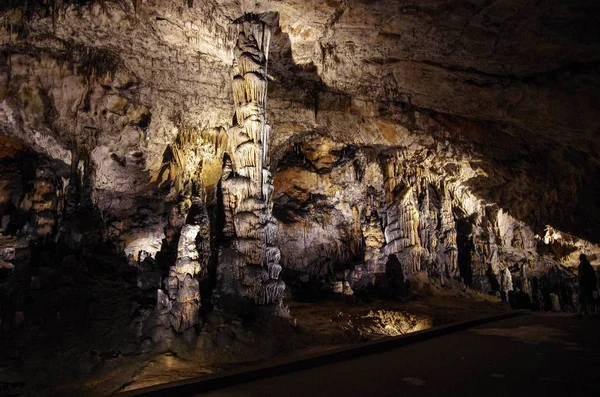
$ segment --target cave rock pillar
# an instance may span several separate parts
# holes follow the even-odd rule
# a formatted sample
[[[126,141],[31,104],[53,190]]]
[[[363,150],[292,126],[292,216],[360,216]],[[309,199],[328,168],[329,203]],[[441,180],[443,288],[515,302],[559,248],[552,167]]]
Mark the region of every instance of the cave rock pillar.
[[[223,234],[231,243],[221,248],[219,256],[215,302],[218,310],[239,310],[239,304],[245,304],[283,308],[282,301],[285,284],[279,279],[280,267],[280,250],[275,246],[276,222],[272,214],[272,179],[269,169],[269,141],[270,127],[267,123],[266,105],[267,101],[267,72],[270,26],[257,16],[246,15],[234,23],[232,27],[235,41],[232,85],[235,115],[234,125],[228,130],[231,158],[224,162],[222,181],[223,200],[226,220]]]

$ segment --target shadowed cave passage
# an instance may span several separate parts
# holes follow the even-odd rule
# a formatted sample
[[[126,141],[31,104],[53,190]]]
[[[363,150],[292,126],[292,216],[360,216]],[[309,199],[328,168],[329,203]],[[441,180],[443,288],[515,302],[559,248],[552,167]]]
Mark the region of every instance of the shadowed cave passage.
[[[569,313],[593,311],[581,296],[580,255],[586,254],[594,270],[600,263],[598,239],[598,66],[597,4],[587,0],[548,3],[426,0],[413,7],[400,1],[185,1],[4,1],[0,9],[0,389],[14,395],[103,395],[320,352],[518,309]]]
[[[457,248],[458,250],[457,259],[461,276],[467,285],[472,286],[473,284],[473,277],[471,267],[471,253],[473,248],[470,237],[472,230],[472,226],[467,220],[457,220]]]

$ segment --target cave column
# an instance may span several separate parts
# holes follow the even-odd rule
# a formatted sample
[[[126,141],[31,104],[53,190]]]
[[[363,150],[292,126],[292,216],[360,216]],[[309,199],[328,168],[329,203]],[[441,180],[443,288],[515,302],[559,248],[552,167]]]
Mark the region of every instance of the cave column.
[[[231,155],[231,168],[225,163],[222,182],[226,215],[234,222],[226,222],[224,235],[232,238],[233,243],[221,253],[217,275],[218,283],[215,295],[225,301],[225,295],[247,298],[256,305],[275,305],[280,307],[285,286],[278,278],[281,270],[279,249],[275,245],[276,223],[272,213],[272,178],[268,169],[269,161],[269,143],[270,127],[267,123],[266,109],[267,93],[267,67],[270,36],[270,27],[256,16],[248,15],[235,22],[233,26],[235,41],[232,85],[235,115],[235,125],[228,131]]]
[[[157,290],[157,304],[151,322],[153,329],[153,340],[156,342],[168,340],[173,332],[184,335],[189,341],[203,324],[199,312],[201,306],[200,285],[200,279],[207,274],[210,255],[210,223],[205,204],[202,180],[190,181],[189,187],[184,193],[178,206],[172,210],[166,230],[166,239],[165,249],[170,250],[177,234],[179,234],[174,265],[169,267],[168,275],[164,281],[164,289]]]

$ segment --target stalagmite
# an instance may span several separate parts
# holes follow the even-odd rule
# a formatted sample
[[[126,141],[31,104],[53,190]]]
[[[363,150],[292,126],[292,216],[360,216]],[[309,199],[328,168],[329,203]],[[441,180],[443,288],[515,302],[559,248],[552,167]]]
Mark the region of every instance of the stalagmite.
[[[236,125],[229,130],[229,140],[231,147],[231,166],[226,159],[221,182],[225,215],[224,234],[234,240],[220,250],[215,297],[217,309],[228,311],[239,311],[244,298],[258,305],[272,306],[275,313],[283,314],[282,300],[285,284],[278,279],[281,270],[279,250],[275,247],[276,223],[272,215],[271,193],[273,189],[269,170],[268,142],[270,127],[266,124],[267,64],[270,27],[256,16],[247,15],[232,25],[237,40],[234,51],[233,79],[232,83]]]
[[[191,198],[191,205],[185,216],[185,223],[181,228],[175,265],[170,267],[168,276],[164,283],[165,290],[158,289],[157,294],[157,306],[154,313],[155,319],[154,340],[158,341],[164,338],[164,332],[168,332],[170,326],[176,333],[194,332],[194,328],[202,326],[199,315],[200,299],[199,277],[206,275],[210,252],[210,225],[203,198],[197,195]],[[200,183],[194,190],[201,187]]]
[[[365,256],[365,262],[368,273],[379,274],[385,272],[385,264],[379,261],[381,248],[385,241],[385,239],[376,213],[372,212],[367,216],[365,220],[361,225],[366,247]]]
[[[397,256],[402,264],[406,277],[425,269],[429,274],[444,278],[453,278],[458,276],[456,233],[455,219],[452,210],[453,203],[447,183],[436,174],[414,163],[406,161],[406,156],[401,154],[388,155],[383,158],[382,167],[386,197],[385,212],[382,216],[385,239],[385,250],[388,255],[392,254]]]
[[[52,170],[43,168],[36,169],[36,178],[33,183],[33,194],[31,195],[32,205],[33,219],[35,227],[35,232],[38,236],[43,237],[53,234],[56,228],[56,220],[61,212],[62,202],[61,204],[62,187],[58,182],[61,180],[54,177]]]
[[[512,276],[510,271],[508,268],[504,268],[501,274],[501,291],[503,295],[503,299],[507,301],[508,301],[508,296],[509,292],[513,291],[513,287]]]

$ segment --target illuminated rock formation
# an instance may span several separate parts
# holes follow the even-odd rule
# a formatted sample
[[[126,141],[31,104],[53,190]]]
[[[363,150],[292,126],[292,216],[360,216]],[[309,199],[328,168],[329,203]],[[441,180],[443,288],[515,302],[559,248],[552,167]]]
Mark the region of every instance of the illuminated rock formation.
[[[0,305],[2,351],[30,352],[53,343],[29,343],[38,336],[67,338],[57,346],[79,346],[70,352],[38,349],[58,360],[23,376],[27,383],[72,363],[71,374],[121,366],[101,362],[149,351],[155,342],[174,348],[184,340],[194,341],[208,360],[211,343],[229,348],[229,334],[241,335],[240,314],[247,320],[266,313],[286,314],[281,297],[321,299],[331,293],[370,301],[372,297],[405,298],[417,284],[504,296],[512,306],[546,310],[577,310],[577,257],[584,252],[596,268],[600,265],[600,148],[598,139],[600,83],[596,6],[592,0],[554,2],[425,0],[411,3],[393,0],[368,1],[228,0],[192,1],[12,0],[0,2]],[[256,352],[273,353],[256,338]],[[34,369],[37,358],[15,367]],[[285,323],[271,317],[269,325]]]
[[[427,169],[411,161],[406,161],[406,153],[401,152],[384,159],[384,175],[387,206],[385,210],[384,226],[386,241],[386,255],[396,254],[402,263],[406,264],[404,271],[408,276],[426,268],[431,273],[443,277],[455,278],[458,274],[455,222],[452,212],[452,201],[447,184],[444,180]]]
[[[231,239],[231,244],[220,252],[217,273],[216,305],[224,310],[235,310],[225,302],[245,298],[258,305],[274,305],[280,311],[285,284],[279,279],[280,267],[280,251],[275,245],[277,225],[272,213],[272,183],[269,168],[269,143],[270,127],[267,123],[266,114],[267,90],[267,71],[270,36],[270,27],[256,16],[246,15],[232,26],[236,38],[232,84],[235,109],[234,124],[228,132],[232,157],[224,162],[221,184],[223,195],[225,226],[222,234]]]
[[[164,289],[157,290],[157,306],[155,310],[153,321],[153,336],[156,342],[168,337],[171,328],[177,333],[184,333],[188,331],[194,331],[202,325],[199,315],[200,301],[200,288],[199,279],[207,275],[210,252],[210,228],[205,206],[201,197],[197,193],[190,199],[184,200],[180,208],[185,212],[184,224],[180,226],[176,260],[175,265],[170,267],[167,277],[164,281]],[[173,214],[170,224],[171,228],[177,228],[177,215]],[[189,210],[185,210],[189,204]]]
[[[382,264],[381,255],[381,249],[385,242],[385,237],[381,228],[381,224],[376,212],[366,211],[368,212],[363,222],[361,222],[361,231],[364,239],[365,249],[365,263],[366,271],[371,274],[378,274],[385,273],[385,268]]]
[[[462,160],[431,149],[392,149],[376,153],[370,148],[352,149],[322,137],[293,147],[281,158],[275,178],[275,213],[280,223],[278,235],[284,269],[293,271],[292,291],[301,291],[304,284],[327,280],[329,289],[336,294],[373,287],[394,290],[385,296],[394,296],[407,287],[393,284],[408,282],[425,274],[445,285],[465,285],[475,289],[504,296],[513,304],[528,302],[538,308],[550,308],[549,292],[558,285],[566,292],[560,296],[563,307],[572,307],[576,304],[570,292],[573,277],[562,271],[556,257],[545,254],[549,247],[559,252],[577,252],[576,246],[592,254],[594,246],[548,228],[545,242],[528,226],[497,206],[477,197],[468,184],[478,172]],[[571,258],[560,254],[565,262]]]

